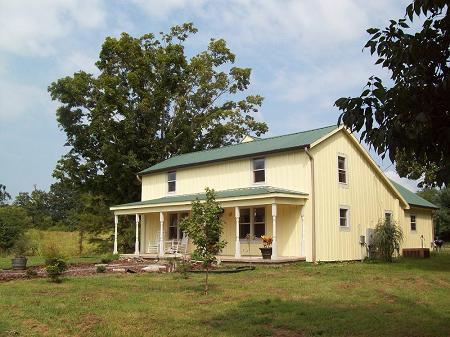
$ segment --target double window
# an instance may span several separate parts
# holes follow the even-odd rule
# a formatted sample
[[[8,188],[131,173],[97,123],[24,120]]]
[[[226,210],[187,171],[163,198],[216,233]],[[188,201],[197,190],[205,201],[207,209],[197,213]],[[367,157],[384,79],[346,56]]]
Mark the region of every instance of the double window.
[[[168,192],[175,192],[176,190],[176,171],[170,171],[172,172],[168,172],[167,178],[168,186]]]
[[[259,238],[265,234],[265,228],[266,230],[265,221],[265,207],[256,207],[254,208],[244,208],[240,209],[239,228],[239,237],[242,239],[246,239],[249,234],[253,238]]]
[[[341,206],[339,209],[339,224],[340,228],[347,228],[350,226],[349,215],[349,209],[350,208]]]
[[[253,182],[256,183],[261,183],[265,182],[265,158],[259,158],[253,160]]]
[[[338,155],[338,182],[343,184],[347,184],[347,166],[346,157],[342,155]]]
[[[417,230],[416,215],[410,215],[410,227],[411,231],[415,231]]]
[[[175,239],[179,240],[182,239],[182,233],[180,230],[179,226],[179,222],[184,218],[188,216],[188,213],[170,213],[169,218],[169,237],[168,235],[169,240]]]

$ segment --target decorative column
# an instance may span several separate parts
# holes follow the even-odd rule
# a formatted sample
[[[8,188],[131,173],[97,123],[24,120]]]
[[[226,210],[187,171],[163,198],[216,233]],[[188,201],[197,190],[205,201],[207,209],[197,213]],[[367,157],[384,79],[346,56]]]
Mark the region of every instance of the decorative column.
[[[239,223],[240,213],[239,207],[235,207],[235,215],[236,229],[236,233],[235,252],[235,258],[241,258],[240,239],[239,229],[240,229]]]
[[[163,230],[164,226],[164,216],[163,212],[160,212],[160,229],[159,246],[159,256],[161,256],[161,258],[164,254],[164,234]]]
[[[301,241],[300,256],[303,257],[305,256],[305,241],[304,236],[305,238],[304,218],[304,206],[302,206],[301,213]]]
[[[136,224],[135,227],[136,236],[135,241],[135,255],[139,255],[139,214],[136,214],[135,217]]]
[[[277,210],[277,206],[274,202],[272,205],[272,223],[273,227],[272,232],[272,240],[273,238],[272,245],[272,259],[276,259],[278,257],[277,248],[277,231],[276,226]]]
[[[118,235],[118,215],[115,215],[114,221],[115,225],[114,232],[114,243],[113,254],[118,254],[118,243],[117,239]]]

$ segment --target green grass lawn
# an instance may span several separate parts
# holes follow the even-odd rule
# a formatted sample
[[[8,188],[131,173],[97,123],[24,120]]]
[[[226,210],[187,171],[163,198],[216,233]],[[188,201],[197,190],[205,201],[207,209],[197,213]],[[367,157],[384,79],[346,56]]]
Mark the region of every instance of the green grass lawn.
[[[283,266],[258,266],[255,271],[232,274],[215,274],[210,277],[212,286],[208,297],[202,294],[202,275],[196,274],[185,280],[174,274],[126,274],[71,278],[60,284],[52,284],[43,279],[17,281],[0,284],[0,336],[8,336],[17,331],[19,336],[278,336],[450,336],[450,252],[445,252],[426,260],[405,260],[392,264],[332,263],[315,266],[307,263],[301,263]]]

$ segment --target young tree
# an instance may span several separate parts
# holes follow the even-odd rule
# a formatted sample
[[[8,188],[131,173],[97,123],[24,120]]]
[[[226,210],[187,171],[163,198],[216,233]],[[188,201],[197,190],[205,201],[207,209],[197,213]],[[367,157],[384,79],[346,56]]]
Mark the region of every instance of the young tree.
[[[403,233],[401,227],[397,225],[394,221],[387,219],[383,219],[385,220],[380,220],[376,226],[374,233],[374,246],[376,247],[377,253],[382,260],[388,262],[392,262],[394,252],[399,251],[401,243],[403,240]]]
[[[0,184],[0,206],[2,206],[7,205],[9,200],[11,199],[11,195],[6,191],[6,186],[2,184]]]
[[[366,31],[372,36],[365,46],[371,53],[377,55],[376,63],[389,71],[393,83],[390,87],[383,84],[382,80],[375,76],[371,76],[360,96],[339,98],[334,104],[342,111],[338,123],[342,122],[353,131],[361,131],[361,139],[365,141],[384,157],[387,153],[391,161],[395,161],[397,170],[400,176],[415,179],[424,176],[423,185],[428,186],[441,186],[450,184],[450,21],[449,6],[448,1],[434,0],[416,0],[406,8],[406,17],[397,21],[390,19],[390,25],[383,29],[371,28]],[[425,18],[420,31],[409,28],[407,21],[413,22],[414,17],[424,14]]]
[[[222,218],[223,210],[219,204],[215,199],[215,191],[206,187],[206,201],[204,202],[197,200],[192,203],[191,215],[187,218],[183,219],[180,224],[180,228],[189,236],[196,248],[193,254],[197,258],[201,260],[206,271],[205,276],[205,281],[204,292],[208,295],[208,276],[211,265],[216,259],[216,257],[226,245],[226,241],[220,239],[223,231],[223,223]]]
[[[249,86],[251,69],[233,66],[236,58],[222,39],[210,41],[207,49],[189,58],[185,54],[185,44],[190,35],[198,30],[190,23],[171,28],[169,33],[161,33],[159,38],[149,33],[137,39],[123,32],[119,39],[109,37],[104,41],[96,67],[100,70],[98,76],[81,71],[52,83],[48,89],[53,100],[61,102],[57,112],[57,121],[68,137],[66,144],[71,149],[59,160],[53,175],[60,181],[67,182],[83,192],[107,196],[107,203],[121,203],[139,199],[140,185],[135,173],[172,155],[221,146],[238,142],[245,134],[252,133],[259,135],[267,131],[267,124],[255,120],[254,116],[262,103],[263,98],[257,95],[241,98]]]

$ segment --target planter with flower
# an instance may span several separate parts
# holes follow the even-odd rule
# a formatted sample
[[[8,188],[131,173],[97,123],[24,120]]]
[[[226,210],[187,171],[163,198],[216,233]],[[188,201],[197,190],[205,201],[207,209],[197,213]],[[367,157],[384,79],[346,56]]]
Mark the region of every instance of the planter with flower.
[[[261,236],[261,237],[263,244],[264,247],[260,248],[259,248],[261,252],[263,259],[271,259],[272,253],[272,246],[271,248],[272,242],[272,236],[264,235]]]

